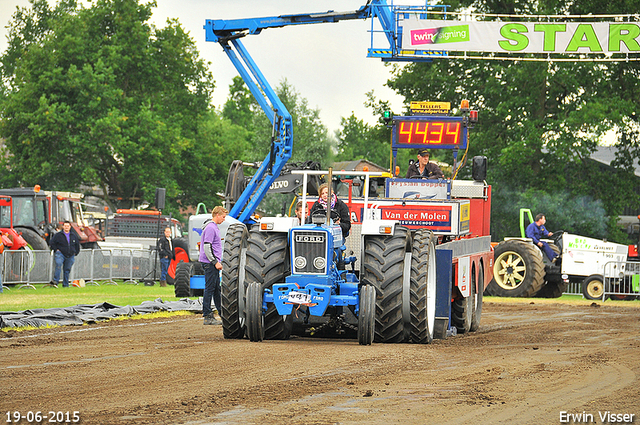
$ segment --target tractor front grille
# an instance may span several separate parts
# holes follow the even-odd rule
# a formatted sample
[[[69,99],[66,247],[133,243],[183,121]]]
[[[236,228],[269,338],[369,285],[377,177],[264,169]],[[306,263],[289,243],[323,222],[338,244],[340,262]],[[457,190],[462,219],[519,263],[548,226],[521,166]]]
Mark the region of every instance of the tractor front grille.
[[[324,231],[292,231],[292,254],[291,258],[292,264],[292,270],[294,274],[326,274],[329,259],[327,256],[327,241],[328,233]]]

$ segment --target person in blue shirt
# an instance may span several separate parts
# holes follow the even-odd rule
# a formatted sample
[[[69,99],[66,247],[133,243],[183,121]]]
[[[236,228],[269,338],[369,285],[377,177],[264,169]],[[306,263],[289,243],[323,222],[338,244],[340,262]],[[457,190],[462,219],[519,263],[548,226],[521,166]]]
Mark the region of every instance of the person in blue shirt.
[[[558,256],[546,242],[539,240],[544,237],[550,237],[554,234],[548,231],[544,226],[546,222],[546,218],[544,214],[540,213],[535,216],[535,221],[528,225],[525,231],[525,237],[532,239],[533,243],[541,249],[553,263]]]

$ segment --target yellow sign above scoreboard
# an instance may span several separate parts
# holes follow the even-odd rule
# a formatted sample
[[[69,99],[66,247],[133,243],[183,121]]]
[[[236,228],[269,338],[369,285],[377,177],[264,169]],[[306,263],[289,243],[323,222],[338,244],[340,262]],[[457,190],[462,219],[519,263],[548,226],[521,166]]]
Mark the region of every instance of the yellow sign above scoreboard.
[[[451,107],[451,102],[415,102],[411,102],[410,107],[412,114],[446,114],[450,111]]]

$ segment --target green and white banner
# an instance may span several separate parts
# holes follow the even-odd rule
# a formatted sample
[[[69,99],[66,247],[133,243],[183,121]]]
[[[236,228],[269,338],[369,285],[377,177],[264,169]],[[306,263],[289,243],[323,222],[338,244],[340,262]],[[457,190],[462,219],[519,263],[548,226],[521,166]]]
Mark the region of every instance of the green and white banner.
[[[603,54],[622,53],[640,53],[640,24],[633,22],[597,22],[585,23],[575,22],[571,23],[555,22],[484,22],[407,19],[403,23],[402,49],[409,50],[461,51],[476,52],[511,53]]]

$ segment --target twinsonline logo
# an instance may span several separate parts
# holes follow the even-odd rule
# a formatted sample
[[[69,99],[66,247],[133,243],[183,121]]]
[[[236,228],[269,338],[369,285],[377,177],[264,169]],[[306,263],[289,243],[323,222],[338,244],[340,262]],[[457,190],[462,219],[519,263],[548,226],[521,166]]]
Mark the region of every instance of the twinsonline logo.
[[[458,26],[450,26],[446,27],[411,30],[411,45],[413,46],[417,45],[434,44],[449,43],[469,41],[469,25],[460,25]]]

